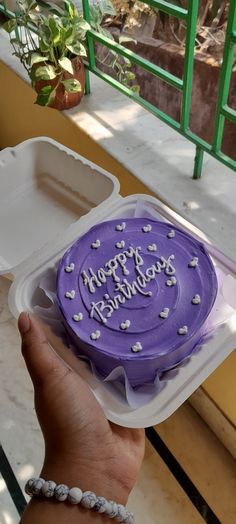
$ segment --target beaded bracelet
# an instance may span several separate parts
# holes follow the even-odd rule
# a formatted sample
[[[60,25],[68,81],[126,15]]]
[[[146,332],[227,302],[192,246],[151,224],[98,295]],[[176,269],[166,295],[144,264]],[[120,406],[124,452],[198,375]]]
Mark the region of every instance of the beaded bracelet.
[[[99,496],[97,497],[95,493],[88,491],[82,492],[80,488],[76,487],[70,488],[64,484],[56,484],[53,480],[46,481],[41,478],[30,478],[25,485],[25,492],[31,496],[45,496],[46,498],[50,498],[54,497],[58,501],[62,502],[66,501],[72,504],[80,504],[87,509],[93,509],[99,513],[103,513],[110,518],[114,518],[119,522],[125,524],[133,524],[134,520],[134,515],[126,509],[126,507],[111,500],[107,500],[103,497]]]

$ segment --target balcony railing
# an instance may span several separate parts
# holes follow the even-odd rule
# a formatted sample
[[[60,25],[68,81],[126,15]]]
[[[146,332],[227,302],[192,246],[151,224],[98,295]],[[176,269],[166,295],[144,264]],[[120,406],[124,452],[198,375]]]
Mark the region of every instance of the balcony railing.
[[[206,152],[229,167],[236,171],[236,161],[222,152],[222,142],[225,123],[225,119],[236,124],[236,111],[228,106],[228,100],[233,64],[236,41],[236,0],[231,0],[228,15],[228,19],[220,77],[216,107],[212,143],[207,142],[191,131],[189,123],[190,119],[191,100],[193,76],[194,54],[198,9],[199,4],[198,0],[189,0],[187,10],[164,0],[145,0],[145,4],[157,8],[161,11],[185,21],[186,27],[186,37],[183,76],[180,78],[147,60],[113,40],[91,29],[87,32],[88,62],[86,66],[86,93],[90,92],[89,72],[92,72],[102,79],[151,112],[186,138],[196,145],[196,152],[194,164],[193,178],[201,177],[204,152]],[[132,64],[136,64],[176,89],[182,93],[181,114],[180,123],[152,104],[108,74],[103,72],[96,63],[95,51],[94,47],[95,41],[128,59]],[[90,13],[89,0],[83,0],[84,18],[90,23]],[[7,16],[13,15],[5,9],[4,5],[0,5],[0,10],[4,11]]]

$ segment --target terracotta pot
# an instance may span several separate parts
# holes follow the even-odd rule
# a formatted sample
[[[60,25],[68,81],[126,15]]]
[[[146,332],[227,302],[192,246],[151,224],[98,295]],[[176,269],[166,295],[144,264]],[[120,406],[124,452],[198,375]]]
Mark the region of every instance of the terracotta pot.
[[[55,97],[53,101],[48,107],[54,108],[59,110],[63,110],[71,108],[79,104],[81,100],[84,93],[85,83],[85,69],[82,60],[79,56],[77,56],[71,60],[71,61],[74,74],[73,75],[65,71],[63,74],[62,80],[74,78],[80,82],[81,86],[81,90],[77,93],[70,93],[65,90],[64,85],[60,82],[56,90]],[[42,80],[35,82],[34,88],[38,94],[44,86],[50,85],[54,87],[58,81],[58,76],[54,80]],[[41,63],[38,67],[42,65]]]

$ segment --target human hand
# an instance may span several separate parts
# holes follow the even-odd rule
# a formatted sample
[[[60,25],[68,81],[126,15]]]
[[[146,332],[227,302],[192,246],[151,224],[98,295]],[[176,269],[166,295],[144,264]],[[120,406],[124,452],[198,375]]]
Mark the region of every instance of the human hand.
[[[83,490],[90,490],[109,499],[113,499],[125,505],[130,492],[135,484],[142,461],[144,452],[144,431],[125,428],[108,422],[101,408],[86,382],[62,360],[50,346],[43,330],[38,321],[26,313],[22,313],[19,318],[18,326],[22,337],[22,352],[34,386],[35,394],[35,408],[45,441],[45,459],[41,476],[46,479],[51,479],[58,483],[66,483],[70,486],[77,485]]]

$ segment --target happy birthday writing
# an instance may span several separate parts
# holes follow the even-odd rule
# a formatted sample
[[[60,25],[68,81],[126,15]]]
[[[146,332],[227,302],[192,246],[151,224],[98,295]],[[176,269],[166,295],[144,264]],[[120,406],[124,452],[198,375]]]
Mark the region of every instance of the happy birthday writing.
[[[91,267],[86,271],[82,272],[83,283],[87,286],[90,293],[94,293],[97,289],[107,282],[107,279],[111,277],[116,284],[114,290],[118,292],[113,298],[106,294],[106,299],[91,303],[90,318],[94,318],[95,313],[102,322],[106,323],[108,318],[110,318],[113,312],[119,308],[121,304],[124,304],[126,300],[129,300],[138,293],[146,297],[153,295],[151,291],[145,291],[148,283],[155,279],[156,275],[163,271],[166,275],[170,276],[175,274],[175,269],[173,265],[174,255],[170,255],[168,258],[162,257],[144,271],[140,268],[144,263],[143,259],[140,253],[141,247],[134,248],[131,246],[111,259],[95,272]],[[129,276],[129,271],[126,266],[128,259],[133,259],[136,273],[136,279],[130,282],[125,278],[121,279],[116,272],[121,269],[124,277]]]

